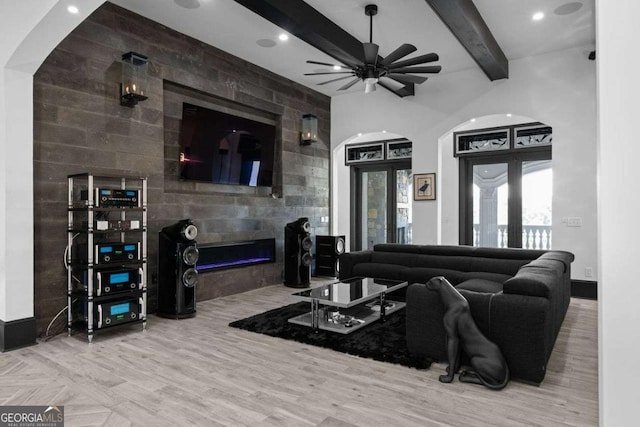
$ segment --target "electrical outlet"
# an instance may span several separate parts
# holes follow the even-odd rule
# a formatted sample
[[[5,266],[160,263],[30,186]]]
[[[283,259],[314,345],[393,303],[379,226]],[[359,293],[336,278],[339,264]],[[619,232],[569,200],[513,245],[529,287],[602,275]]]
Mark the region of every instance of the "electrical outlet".
[[[593,268],[591,267],[586,267],[585,270],[585,277],[589,278],[593,277]]]
[[[582,225],[582,218],[580,217],[571,217],[567,218],[567,226],[570,227],[581,227]]]

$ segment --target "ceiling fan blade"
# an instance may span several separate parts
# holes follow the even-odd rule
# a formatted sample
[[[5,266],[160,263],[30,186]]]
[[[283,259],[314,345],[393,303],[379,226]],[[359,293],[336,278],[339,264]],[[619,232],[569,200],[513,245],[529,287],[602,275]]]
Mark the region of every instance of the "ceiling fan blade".
[[[354,75],[353,71],[337,71],[333,72],[324,72],[308,73],[303,74],[305,75],[325,75],[344,74],[350,74]]]
[[[357,83],[362,79],[359,78],[355,78],[355,79],[351,81],[343,86],[337,89],[338,90],[345,90],[351,87]]]
[[[363,43],[364,55],[365,63],[367,64],[371,64],[375,65],[377,61],[377,59],[379,47],[377,44],[371,43]]]
[[[403,57],[412,53],[418,49],[416,47],[410,44],[405,43],[392,52],[380,62],[381,65],[386,66]]]
[[[319,83],[317,84],[319,85],[323,85],[334,82],[341,80],[342,80],[352,77],[350,76],[345,76],[334,79],[327,81]]]
[[[390,70],[392,69],[409,66],[419,64],[437,61],[439,60],[439,56],[434,53],[431,53],[419,56],[402,61],[396,62],[389,65],[388,67]]]
[[[322,65],[330,67],[339,66],[344,69],[350,68],[344,65],[338,64],[333,64],[322,62],[307,60],[306,63],[320,65]]]
[[[402,83],[413,83],[420,84],[427,80],[428,78],[427,77],[417,76],[405,74],[400,74],[390,73],[385,76],[386,77],[387,77]]]
[[[396,90],[391,86],[386,83],[385,82],[383,79],[380,79],[376,84],[388,90],[393,93],[396,93]]]
[[[399,73],[403,74],[408,73],[439,73],[441,70],[441,66],[425,66],[423,67],[407,67],[397,68],[392,70],[393,73]]]

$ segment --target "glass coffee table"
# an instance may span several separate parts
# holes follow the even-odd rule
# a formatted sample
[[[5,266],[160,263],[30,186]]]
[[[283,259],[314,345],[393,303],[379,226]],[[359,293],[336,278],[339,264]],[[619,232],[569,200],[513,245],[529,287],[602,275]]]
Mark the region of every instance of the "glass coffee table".
[[[288,322],[310,327],[316,330],[320,329],[344,334],[348,334],[378,320],[384,321],[386,316],[405,307],[405,302],[387,300],[386,294],[407,286],[409,282],[401,281],[358,277],[324,285],[292,294],[291,298],[298,301],[306,301],[311,303],[311,311],[307,313],[288,319]]]

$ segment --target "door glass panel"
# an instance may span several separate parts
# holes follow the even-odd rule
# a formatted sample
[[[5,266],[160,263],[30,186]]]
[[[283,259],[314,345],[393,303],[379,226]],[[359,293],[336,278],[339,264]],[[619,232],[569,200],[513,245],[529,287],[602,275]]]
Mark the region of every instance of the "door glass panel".
[[[541,161],[523,161],[522,166],[522,248],[551,250],[552,238],[551,222],[553,181],[551,164],[551,160],[543,160]]]
[[[361,249],[372,249],[375,244],[387,242],[387,171],[374,171],[372,172],[362,172],[362,198],[361,202],[362,210],[361,214],[362,222],[361,226],[362,234]]]
[[[494,164],[473,165],[473,246],[494,247],[508,247],[508,167],[507,163],[498,163]]]
[[[410,169],[396,170],[396,243],[409,244],[412,242],[412,210],[411,199],[413,192],[413,182]]]

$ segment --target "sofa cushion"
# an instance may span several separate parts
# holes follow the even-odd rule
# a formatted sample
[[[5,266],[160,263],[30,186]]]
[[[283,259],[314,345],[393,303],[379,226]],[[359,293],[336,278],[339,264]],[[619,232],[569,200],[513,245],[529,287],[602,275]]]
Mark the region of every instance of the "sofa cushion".
[[[501,248],[479,247],[475,247],[473,253],[473,257],[487,258],[521,260],[533,260],[538,258],[543,255],[546,251],[542,250],[537,250],[514,248]]]
[[[360,263],[355,265],[352,271],[352,277],[367,277],[405,281],[408,274],[412,269],[408,267],[400,266],[396,264],[374,263]]]
[[[551,270],[559,277],[563,275],[565,271],[565,264],[561,261],[553,259],[538,259],[532,261],[521,268],[528,268],[526,269],[535,268],[545,268]]]
[[[503,291],[503,286],[502,282],[498,282],[490,280],[482,279],[469,279],[462,282],[455,287],[459,290],[465,289],[464,290],[472,291],[480,293],[497,293]]]
[[[475,248],[468,246],[427,245],[396,244],[385,243],[387,244],[378,244],[374,245],[373,252],[379,252],[414,253],[432,255],[459,256],[471,256],[473,253]]]
[[[479,271],[470,271],[464,273],[465,280],[472,279],[482,279],[502,283],[507,280],[513,277],[513,275],[502,274],[498,273]]]
[[[558,282],[558,276],[556,271],[543,267],[537,267],[529,266],[523,268],[512,278],[504,282],[502,291],[506,294],[515,294],[533,296],[537,296],[547,298],[551,296],[553,287]]]
[[[443,276],[454,285],[454,286],[467,279],[465,273],[460,271],[441,268],[414,267],[406,270],[404,272],[403,278],[411,283],[427,283],[432,277]]]
[[[417,259],[420,255],[409,253],[401,253],[381,252],[377,252],[373,251],[371,258],[371,262],[376,263],[391,264],[408,267],[413,267],[418,263]]]
[[[515,275],[522,266],[530,262],[530,259],[513,259],[507,258],[503,259],[483,257],[475,257],[470,258],[466,271],[497,273],[507,275],[511,277]]]
[[[462,256],[454,255],[448,256],[444,255],[422,254],[417,254],[415,260],[415,267],[441,268],[444,269],[462,271],[469,271],[472,258],[468,256]]]
[[[575,258],[574,254],[564,251],[553,250],[546,253],[540,256],[537,260],[554,260],[559,261],[563,263],[565,267],[564,272],[567,272]]]

